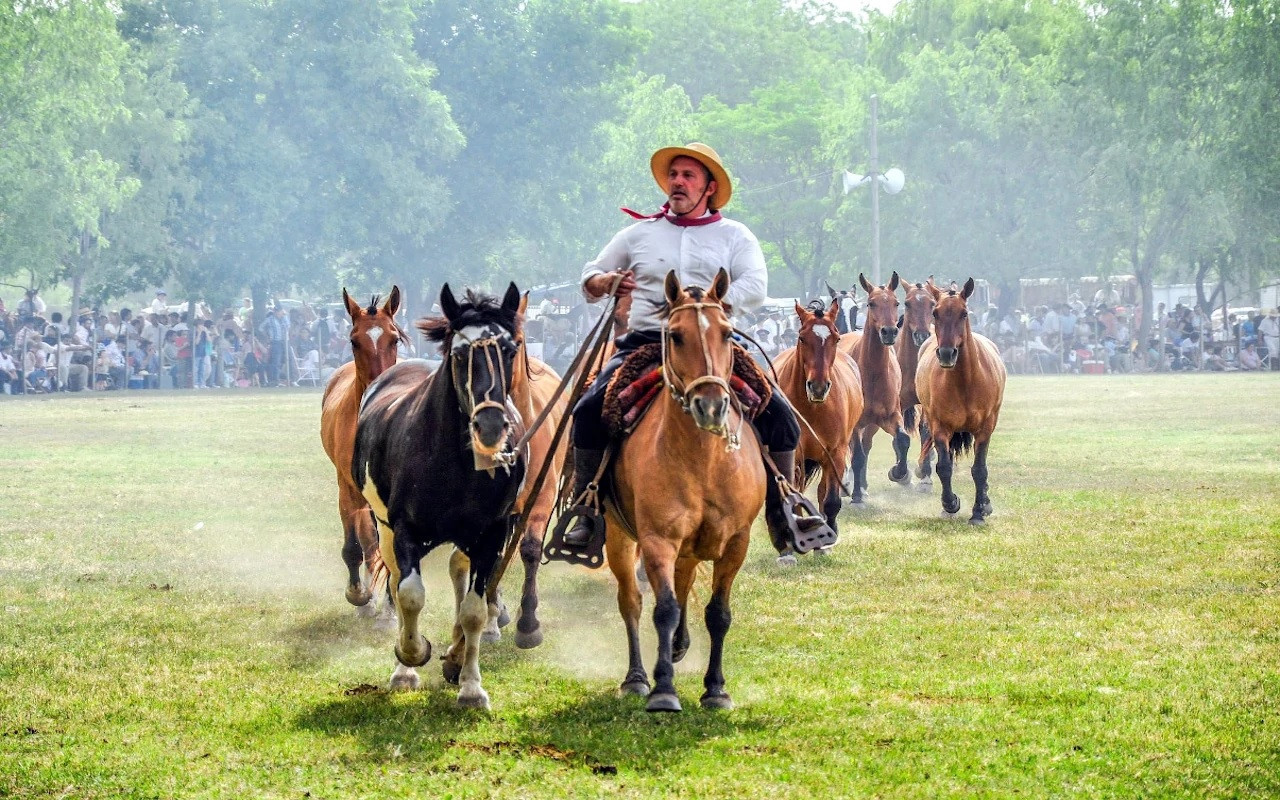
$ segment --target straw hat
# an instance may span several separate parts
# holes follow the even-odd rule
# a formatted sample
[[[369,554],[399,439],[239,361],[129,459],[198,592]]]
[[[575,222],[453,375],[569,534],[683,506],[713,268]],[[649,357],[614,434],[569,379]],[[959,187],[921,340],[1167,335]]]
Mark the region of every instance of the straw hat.
[[[712,174],[712,178],[717,184],[717,189],[708,202],[711,207],[718,210],[726,206],[732,194],[732,184],[719,156],[713,148],[700,142],[695,142],[683,147],[668,147],[657,150],[651,158],[651,171],[657,183],[665,194],[669,193],[667,177],[671,162],[679,156],[686,156],[701,162]]]

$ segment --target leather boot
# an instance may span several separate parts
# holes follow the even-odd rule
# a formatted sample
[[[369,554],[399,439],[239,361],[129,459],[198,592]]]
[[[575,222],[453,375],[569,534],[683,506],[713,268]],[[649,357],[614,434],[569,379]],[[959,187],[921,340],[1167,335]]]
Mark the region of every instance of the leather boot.
[[[802,507],[797,507],[791,502],[790,497],[783,497],[778,493],[767,493],[766,500],[791,505],[790,515],[794,517],[798,528],[804,532],[810,532],[826,525],[826,520],[821,516],[810,515],[807,510]],[[795,462],[795,450],[786,451],[770,451],[769,454],[783,476],[794,485],[800,480],[796,477]],[[798,484],[795,489],[799,491]]]
[[[597,474],[605,451],[574,447],[574,485],[572,501],[576,503]],[[573,525],[564,533],[564,542],[566,546],[577,548],[585,547],[590,541],[593,529],[587,517],[580,516],[575,519]]]

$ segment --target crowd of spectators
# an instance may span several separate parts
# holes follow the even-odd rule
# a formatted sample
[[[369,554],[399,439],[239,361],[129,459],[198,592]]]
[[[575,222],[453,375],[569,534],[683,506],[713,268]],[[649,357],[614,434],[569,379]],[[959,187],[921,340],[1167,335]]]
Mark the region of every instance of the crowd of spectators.
[[[111,310],[82,308],[73,318],[49,309],[37,290],[27,290],[22,300],[10,310],[0,298],[0,394],[65,391],[176,388],[204,389],[301,385],[320,385],[335,368],[350,358],[346,314],[330,314],[330,309],[302,304],[289,308],[277,300],[271,303],[256,324],[252,301],[246,297],[241,307],[216,313],[200,302],[192,315],[185,306],[169,307],[165,290],[158,291],[149,305],[136,311],[127,307]]]

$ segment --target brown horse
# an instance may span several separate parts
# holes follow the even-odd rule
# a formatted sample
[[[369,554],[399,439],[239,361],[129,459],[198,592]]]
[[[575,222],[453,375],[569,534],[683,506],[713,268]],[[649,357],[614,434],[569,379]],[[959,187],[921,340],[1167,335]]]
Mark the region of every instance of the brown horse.
[[[919,399],[915,382],[920,348],[932,334],[933,314],[936,303],[932,278],[923,283],[903,282],[905,297],[903,303],[902,327],[895,348],[902,376],[900,403],[904,423],[902,431],[895,435],[895,452],[906,452],[910,445],[910,436],[918,431],[922,444],[916,475],[920,479],[919,490],[926,493],[932,485],[932,450],[924,447],[923,442],[928,439],[928,427],[918,414]],[[902,477],[901,484],[910,485],[910,475]]]
[[[819,468],[822,472],[818,493],[826,520],[833,530],[837,530],[836,518],[841,506],[840,488],[850,455],[850,445],[863,409],[863,390],[858,366],[847,354],[839,352],[836,320],[842,309],[834,301],[824,312],[814,313],[796,303],[795,310],[800,320],[797,345],[782,352],[774,361],[780,388],[794,409],[809,425],[802,424],[797,462],[803,472],[803,482],[796,476],[786,476],[798,485],[806,484]],[[795,559],[788,542],[773,541],[781,563],[794,563]]]
[[[852,356],[860,370],[863,392],[863,410],[859,422],[853,457],[854,488],[851,503],[860,507],[865,504],[867,485],[866,466],[874,435],[879,428],[894,438],[897,462],[888,475],[892,481],[899,482],[907,477],[906,448],[899,449],[897,438],[903,423],[900,401],[902,373],[893,349],[899,329],[897,289],[900,277],[894,271],[888,284],[874,287],[861,273],[858,279],[868,295],[865,329],[862,334],[851,333],[841,337],[841,348]]]
[[[621,691],[648,697],[648,711],[681,711],[674,684],[674,666],[688,650],[687,601],[699,562],[713,561],[711,598],[704,614],[712,645],[700,703],[707,708],[732,708],[722,669],[723,642],[730,625],[729,591],[747,553],[751,526],[765,499],[765,474],[754,429],[743,418],[728,384],[732,371],[732,327],[721,301],[730,281],[722,268],[710,289],[682,288],[674,270],[665,277],[666,315],[663,325],[664,374],[670,391],[661,393],[632,433],[620,445],[613,474],[614,500],[607,506],[607,560],[618,583],[618,606],[627,631],[629,666]],[[639,630],[642,598],[635,577],[636,556],[640,554],[656,603],[653,619],[659,637],[652,693],[641,658]]]
[[[378,548],[376,527],[367,502],[352,479],[351,468],[360,401],[368,385],[397,360],[397,346],[403,333],[393,317],[399,308],[401,293],[395,285],[380,309],[376,295],[364,309],[343,290],[343,300],[353,322],[349,337],[354,360],[339,367],[330,378],[322,397],[321,434],[322,444],[336,471],[338,487],[338,508],[344,535],[342,557],[348,571],[346,598],[351,604],[360,607],[362,615],[372,616],[376,609],[368,604],[372,594],[359,573],[362,562],[371,576],[376,567]]]
[[[987,452],[991,436],[997,424],[1006,378],[1006,371],[997,347],[987,338],[971,331],[966,302],[975,287],[971,277],[961,291],[932,289],[937,302],[934,312],[934,335],[922,348],[916,382],[925,420],[930,424],[938,456],[937,473],[942,484],[943,515],[953,516],[960,510],[961,500],[952,490],[953,458],[971,448],[975,454],[971,472],[975,485],[975,499],[970,524],[980,525],[992,510],[988,492]]]

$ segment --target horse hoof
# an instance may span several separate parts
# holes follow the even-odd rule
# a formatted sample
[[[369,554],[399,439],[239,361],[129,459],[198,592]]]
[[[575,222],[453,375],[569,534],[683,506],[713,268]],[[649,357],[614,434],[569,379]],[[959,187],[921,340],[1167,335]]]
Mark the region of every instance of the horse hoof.
[[[491,629],[487,629],[482,632],[480,641],[484,644],[492,644],[500,641],[502,637],[500,629],[496,628]]]
[[[860,510],[867,510],[867,505],[865,500],[859,500],[851,499],[848,505],[852,508]]]
[[[795,555],[789,553],[787,554],[778,556],[776,562],[778,566],[785,567],[793,567],[797,565],[798,561]]]
[[[499,599],[498,604],[499,609],[497,619],[497,624],[499,628],[504,628],[508,626],[512,620],[505,602]]]
[[[914,486],[917,492],[924,494],[930,493],[933,485],[931,481],[921,481]]]
[[[518,649],[532,649],[538,647],[543,641],[543,634],[539,626],[532,631],[526,632],[517,630],[515,637],[515,643]]]
[[[446,682],[452,685],[457,685],[459,682],[462,665],[451,660],[442,659],[442,674]]]
[[[418,640],[422,643],[420,656],[415,657],[406,655],[401,649],[399,642],[394,646],[394,652],[397,659],[402,665],[412,668],[420,667],[428,662],[430,658],[432,650],[431,643],[423,637],[419,636]]]
[[[888,474],[888,477],[891,482],[902,485],[907,486],[911,485],[911,480],[909,472],[904,468],[901,474],[895,477],[895,470],[891,468]]]
[[[645,710],[649,712],[678,712],[682,711],[682,707],[676,695],[672,693],[665,693],[661,694],[651,694],[648,699]]]
[[[683,647],[674,649],[672,656],[672,663],[679,663],[688,654],[688,644]]]
[[[977,527],[985,526],[985,521],[983,517],[975,516],[968,520],[969,525]]]
[[[371,599],[371,593],[362,587],[356,587],[350,586],[346,589],[345,597],[348,603],[357,607],[364,607],[368,605]]]
[[[487,711],[490,710],[490,701],[486,691],[477,687],[474,692],[460,692],[457,699],[458,708],[475,709]]]
[[[361,605],[356,605],[355,612],[358,619],[377,619],[378,615],[378,611],[371,602]]]
[[[647,680],[639,679],[634,680],[629,680],[620,685],[619,692],[621,696],[631,696],[646,697],[650,694],[651,688]]]
[[[715,695],[708,694],[703,695],[700,699],[700,703],[702,708],[710,710],[732,710],[734,706],[730,696],[726,693],[722,693]]]
[[[389,688],[393,691],[414,691],[418,689],[420,685],[420,678],[416,670],[398,664],[389,681]]]

